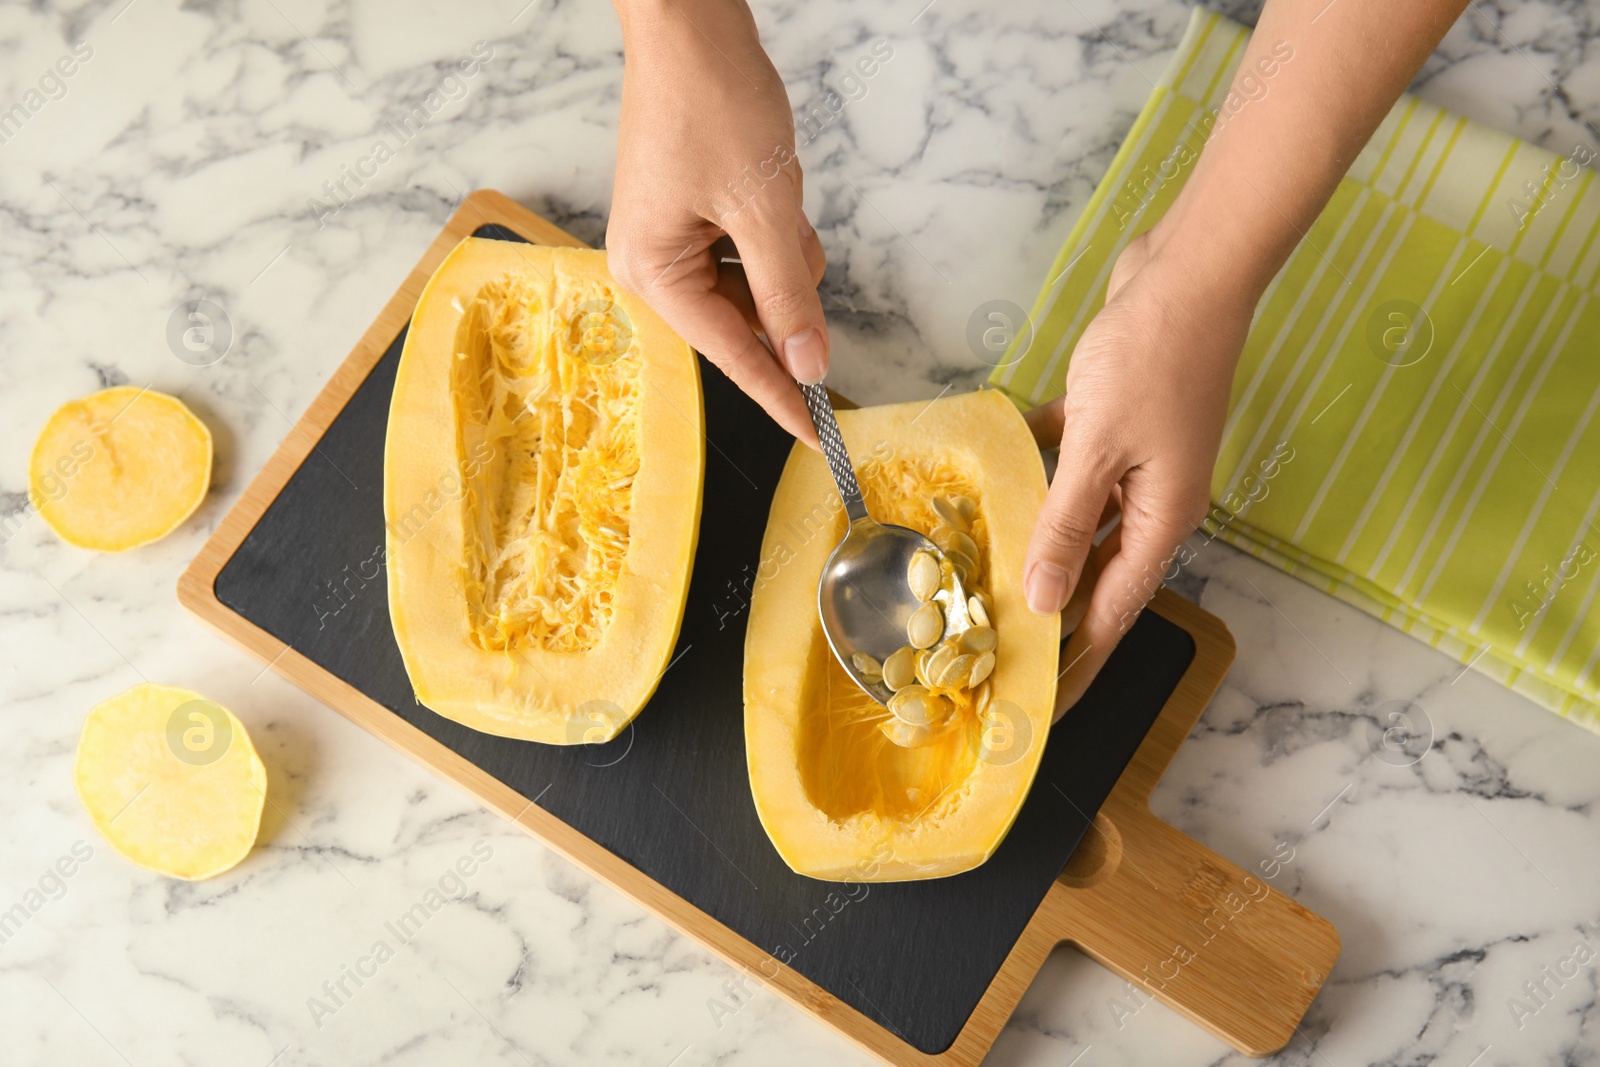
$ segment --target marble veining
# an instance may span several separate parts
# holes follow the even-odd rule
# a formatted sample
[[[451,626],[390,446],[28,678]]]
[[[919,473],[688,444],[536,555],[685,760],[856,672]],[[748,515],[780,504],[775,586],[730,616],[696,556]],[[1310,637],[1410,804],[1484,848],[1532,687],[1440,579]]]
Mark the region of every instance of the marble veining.
[[[604,240],[620,86],[621,41],[608,4],[547,0],[451,5],[350,0],[113,1],[0,8],[0,109],[24,109],[0,136],[0,677],[6,744],[0,747],[0,914],[18,915],[0,942],[0,1029],[5,1063],[160,1064],[868,1064],[867,1056],[209,633],[176,605],[174,580],[467,191],[498,187],[593,244]],[[1219,544],[1211,544],[1173,585],[1225,619],[1239,641],[1239,661],[1153,797],[1158,815],[1332,919],[1343,936],[1343,958],[1278,1064],[1471,1066],[1599,1063],[1600,741],[1374,621]],[[797,112],[808,209],[830,258],[822,293],[834,327],[834,387],[866,403],[973,387],[988,371],[966,344],[967,316],[999,296],[1026,305],[1180,35],[1188,10],[1172,1],[758,3],[758,21]],[[192,886],[132,868],[98,839],[78,807],[69,774],[78,727],[89,705],[144,678],[194,686],[237,711],[268,765],[271,800],[257,851],[230,875]],[[45,413],[71,396],[126,382],[180,393],[217,434],[216,485],[194,520],[169,539],[121,558],[63,547],[25,505],[26,456]],[[1421,95],[1558,151],[1600,135],[1598,10],[1581,0],[1475,0],[1417,79]],[[1050,959],[991,1054],[992,1064],[1239,1064],[1245,1059],[1070,949]],[[227,344],[178,358],[167,337],[174,308],[203,297],[224,309]],[[877,46],[893,52],[871,79],[848,80],[853,60]],[[1399,708],[1415,751],[1374,744]],[[1227,0],[1222,10],[1251,22],[1254,4]]]

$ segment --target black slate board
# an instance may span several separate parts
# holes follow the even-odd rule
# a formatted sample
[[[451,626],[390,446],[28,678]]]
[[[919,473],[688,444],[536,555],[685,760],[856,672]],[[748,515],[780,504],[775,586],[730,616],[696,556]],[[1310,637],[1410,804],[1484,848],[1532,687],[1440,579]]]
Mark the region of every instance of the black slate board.
[[[843,887],[793,874],[781,860],[758,823],[743,753],[742,663],[745,615],[735,594],[758,559],[769,503],[793,441],[708,363],[702,363],[708,447],[701,534],[675,663],[631,728],[605,746],[547,746],[477,733],[417,705],[390,629],[383,561],[382,460],[389,403],[404,336],[402,331],[218,576],[214,590],[222,603],[447,746],[920,1050],[935,1054],[950,1047],[1192,659],[1195,642],[1182,628],[1150,612],[1141,615],[1080,705],[1051,733],[1034,788],[1006,841],[986,865],[964,875],[935,881]],[[476,236],[521,240],[500,226],[485,226]]]

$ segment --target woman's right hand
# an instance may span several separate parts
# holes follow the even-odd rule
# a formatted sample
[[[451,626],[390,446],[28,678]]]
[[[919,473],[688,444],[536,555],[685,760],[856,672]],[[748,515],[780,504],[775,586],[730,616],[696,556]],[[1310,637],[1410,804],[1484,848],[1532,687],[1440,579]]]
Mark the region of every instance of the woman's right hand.
[[[641,298],[790,432],[814,445],[816,437],[795,381],[819,382],[828,369],[829,341],[817,290],[826,262],[820,243],[802,208],[802,172],[794,151],[794,123],[784,85],[761,46],[754,19],[743,0],[616,0],[626,51],[615,188],[606,239],[609,269],[620,285]]]

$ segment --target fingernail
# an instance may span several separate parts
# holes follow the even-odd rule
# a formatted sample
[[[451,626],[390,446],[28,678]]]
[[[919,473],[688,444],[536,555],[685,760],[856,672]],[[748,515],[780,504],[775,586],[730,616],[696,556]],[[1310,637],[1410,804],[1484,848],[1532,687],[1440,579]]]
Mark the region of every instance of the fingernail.
[[[784,342],[783,351],[784,360],[791,374],[802,384],[815,384],[822,381],[826,372],[826,354],[822,336],[816,328],[812,327],[790,337]]]
[[[1030,609],[1039,615],[1049,615],[1061,611],[1068,597],[1068,578],[1066,572],[1058,566],[1041,560],[1034,565],[1026,580],[1026,596]]]

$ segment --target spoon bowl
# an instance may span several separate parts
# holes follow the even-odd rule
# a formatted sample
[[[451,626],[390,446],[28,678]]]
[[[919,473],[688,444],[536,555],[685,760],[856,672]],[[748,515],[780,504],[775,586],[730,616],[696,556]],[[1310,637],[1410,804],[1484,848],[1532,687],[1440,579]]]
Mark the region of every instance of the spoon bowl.
[[[859,688],[885,706],[894,693],[881,679],[873,681],[853,662],[856,653],[866,653],[881,665],[892,653],[909,644],[907,627],[911,617],[924,603],[913,594],[907,574],[914,553],[927,550],[942,562],[944,554],[932,540],[910,528],[875,522],[867,512],[825,388],[819,384],[800,386],[851,524],[844,538],[831,553],[823,569],[818,588],[818,609],[825,636],[837,660]],[[943,636],[959,634],[971,625],[965,593],[958,574],[953,574],[950,589],[941,587],[933,598],[946,620]]]
[[[913,554],[926,550],[942,560],[942,554],[935,543],[910,528],[876,522],[868,518],[854,522],[825,564],[818,588],[818,607],[824,632],[837,659],[859,687],[885,706],[894,693],[883,681],[872,682],[853,662],[854,653],[864,652],[881,665],[891,654],[908,644],[907,628],[911,617],[923,604],[912,592],[906,576]],[[945,634],[958,634],[971,624],[958,577],[953,577],[955,593],[941,588],[934,598],[942,607],[947,618]]]

